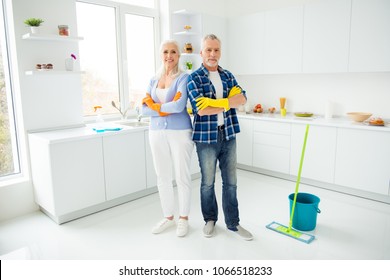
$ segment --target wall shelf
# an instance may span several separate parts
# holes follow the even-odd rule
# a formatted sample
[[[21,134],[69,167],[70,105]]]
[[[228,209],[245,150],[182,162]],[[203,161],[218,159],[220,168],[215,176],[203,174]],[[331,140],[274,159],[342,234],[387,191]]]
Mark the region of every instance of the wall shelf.
[[[179,35],[190,36],[195,36],[199,35],[198,33],[189,31],[181,31],[179,32],[175,32],[174,35],[178,35],[181,36]]]
[[[64,36],[49,34],[37,34],[27,33],[22,36],[22,39],[27,40],[46,41],[62,41],[60,42],[67,41],[79,41],[85,39],[82,37],[68,36]]]
[[[86,72],[84,71],[75,71],[57,70],[49,70],[45,71],[31,70],[27,70],[26,72],[25,70],[25,75],[30,76],[47,75],[58,75],[79,74],[83,74]]]

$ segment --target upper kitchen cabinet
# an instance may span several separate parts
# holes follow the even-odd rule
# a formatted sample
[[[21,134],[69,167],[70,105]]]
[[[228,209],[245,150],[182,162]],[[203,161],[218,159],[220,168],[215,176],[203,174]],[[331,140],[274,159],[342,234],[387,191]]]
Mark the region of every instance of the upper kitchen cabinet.
[[[306,4],[304,8],[304,23],[303,46],[303,73],[323,73],[348,72],[349,35],[350,29],[350,22],[351,0],[328,0],[326,1],[319,1]]]
[[[264,39],[265,25],[265,13],[258,13],[248,16],[234,18],[230,20],[228,25],[229,31],[228,45],[229,45],[228,53],[229,61],[229,66],[233,73],[242,75],[249,74],[260,74],[264,73],[264,47],[265,43]]]
[[[303,6],[295,6],[282,9],[266,11],[265,16],[265,48],[264,61],[265,73],[275,74],[282,73],[302,73],[302,53],[303,31]],[[250,45],[250,42],[245,43]]]
[[[351,40],[350,45],[349,68],[349,72],[365,72],[386,71],[390,71],[390,1],[386,0],[353,0],[352,4],[351,27]]]

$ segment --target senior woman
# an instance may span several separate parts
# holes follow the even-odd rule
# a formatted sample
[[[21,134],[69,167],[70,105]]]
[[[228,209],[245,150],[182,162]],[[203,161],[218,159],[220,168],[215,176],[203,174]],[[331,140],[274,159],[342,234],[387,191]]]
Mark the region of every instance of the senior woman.
[[[174,217],[175,209],[172,170],[173,166],[177,186],[179,218],[177,224],[176,235],[183,238],[188,232],[188,218],[190,210],[191,194],[191,184],[190,167],[191,157],[194,145],[191,137],[192,133],[192,126],[190,117],[187,112],[186,106],[187,102],[187,85],[188,75],[182,72],[179,66],[180,53],[178,43],[172,39],[162,42],[160,49],[162,64],[160,68],[150,82],[147,90],[147,94],[143,101],[142,110],[142,114],[151,116],[151,120],[149,132],[149,139],[153,160],[154,166],[157,176],[157,185],[164,218],[152,228],[152,233],[157,234],[162,232],[167,229],[176,225]]]

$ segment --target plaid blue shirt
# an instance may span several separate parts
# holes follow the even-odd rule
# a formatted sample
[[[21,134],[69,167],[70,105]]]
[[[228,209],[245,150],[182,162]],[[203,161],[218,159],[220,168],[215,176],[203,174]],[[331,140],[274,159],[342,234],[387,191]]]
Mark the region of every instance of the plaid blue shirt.
[[[218,123],[217,114],[213,115],[200,116],[197,114],[196,99],[200,97],[204,97],[216,99],[216,92],[214,87],[209,78],[209,72],[203,65],[190,75],[187,86],[188,95],[193,111],[194,116],[193,125],[193,141],[203,143],[217,143],[218,133]],[[223,113],[225,129],[226,140],[234,139],[236,134],[240,132],[239,122],[237,117],[236,110],[232,108],[228,111]],[[239,86],[233,74],[219,66],[217,67],[222,81],[223,89],[223,98],[227,98],[228,94],[233,86]],[[243,95],[246,97],[245,91],[242,90]]]

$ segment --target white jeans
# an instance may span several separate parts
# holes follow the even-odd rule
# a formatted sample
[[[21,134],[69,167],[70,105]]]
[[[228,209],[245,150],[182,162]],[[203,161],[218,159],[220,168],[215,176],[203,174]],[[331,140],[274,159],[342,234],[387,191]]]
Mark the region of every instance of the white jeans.
[[[191,158],[194,145],[192,138],[192,130],[149,130],[149,139],[153,160],[154,166],[157,176],[157,184],[164,217],[169,217],[174,215],[174,195],[172,179],[173,180],[172,164],[173,165],[178,192],[179,208],[179,216],[188,216],[190,211],[191,193],[191,176],[190,172]]]

